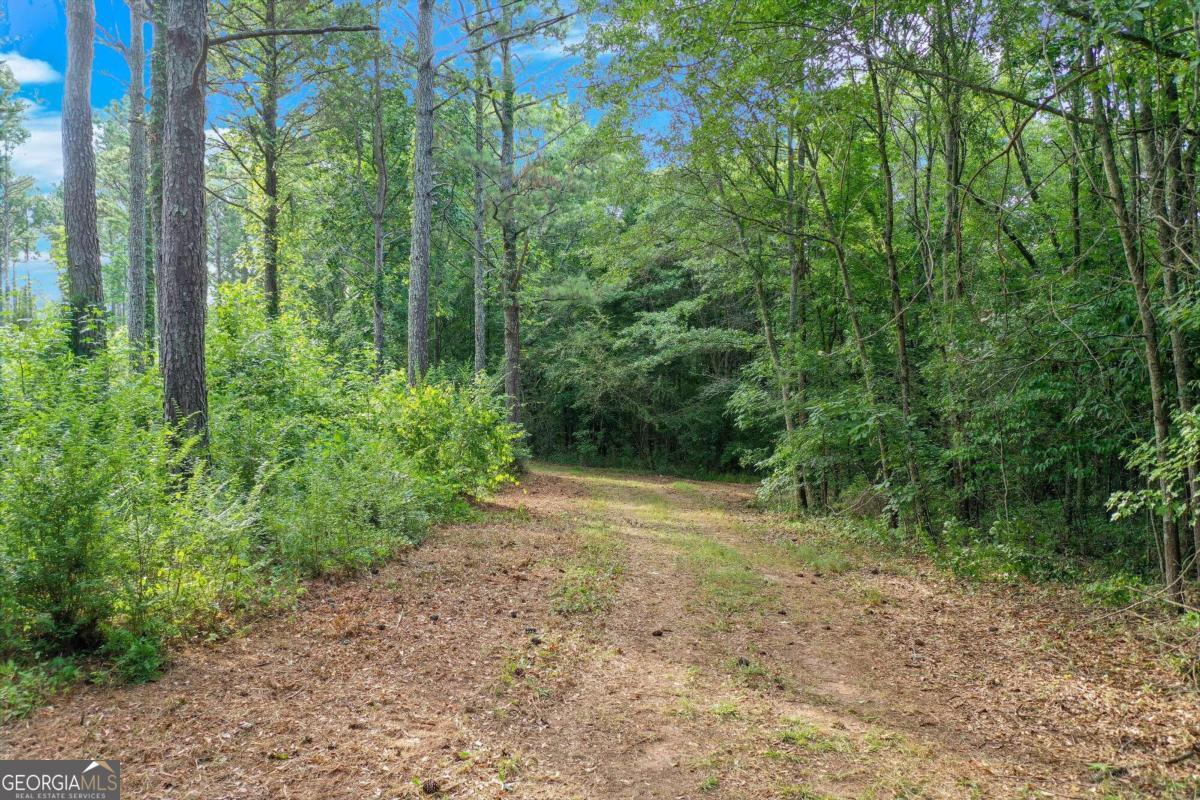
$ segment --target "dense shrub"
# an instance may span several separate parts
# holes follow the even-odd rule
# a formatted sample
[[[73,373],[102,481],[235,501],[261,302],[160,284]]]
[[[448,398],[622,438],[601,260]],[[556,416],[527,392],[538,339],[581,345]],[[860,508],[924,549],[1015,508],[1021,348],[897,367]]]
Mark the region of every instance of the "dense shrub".
[[[50,658],[94,651],[107,659],[113,676],[132,681],[150,680],[164,665],[163,644],[174,638],[224,630],[242,611],[293,596],[300,577],[361,569],[417,541],[431,522],[444,518],[468,495],[481,496],[505,481],[516,437],[497,398],[480,385],[431,384],[410,389],[400,374],[375,378],[364,363],[337,364],[293,316],[268,322],[260,298],[243,286],[224,291],[212,314],[209,334],[212,446],[201,458],[189,442],[178,448],[161,418],[161,390],[154,373],[136,374],[119,339],[92,361],[79,361],[66,350],[63,330],[49,318],[23,328],[0,328],[0,663],[9,664],[12,707],[46,682],[35,663]]]

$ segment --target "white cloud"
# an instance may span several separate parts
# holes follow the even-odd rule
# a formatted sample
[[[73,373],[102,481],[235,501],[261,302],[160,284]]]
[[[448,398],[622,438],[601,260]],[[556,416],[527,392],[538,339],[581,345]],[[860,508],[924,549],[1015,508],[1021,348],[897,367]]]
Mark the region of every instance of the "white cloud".
[[[572,50],[584,41],[587,31],[585,21],[576,19],[561,38],[551,35],[536,36],[532,41],[519,44],[515,49],[517,56],[528,61],[542,61],[559,59],[572,56]]]
[[[26,111],[25,125],[29,133],[29,139],[15,150],[13,160],[14,169],[17,174],[33,176],[39,186],[45,188],[62,180],[61,114],[56,111],[52,112],[30,103]]]
[[[17,82],[22,85],[50,84],[62,81],[62,75],[47,62],[43,60],[26,57],[16,52],[0,53],[0,62],[8,66]]]

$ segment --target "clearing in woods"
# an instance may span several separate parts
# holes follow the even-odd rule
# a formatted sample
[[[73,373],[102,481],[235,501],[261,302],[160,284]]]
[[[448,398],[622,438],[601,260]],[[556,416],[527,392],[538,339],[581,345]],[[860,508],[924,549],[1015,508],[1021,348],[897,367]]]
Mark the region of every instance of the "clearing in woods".
[[[85,687],[1,731],[4,757],[107,757],[121,760],[126,798],[382,798],[403,797],[636,798],[1196,797],[1200,758],[1190,757],[1200,723],[1196,696],[1139,631],[1076,604],[1063,592],[965,587],[938,575],[919,560],[885,558],[822,532],[784,523],[750,509],[751,487],[667,479],[631,473],[542,466],[486,507],[477,522],[438,528],[424,545],[360,580],[314,583],[295,611],[255,623],[233,640],[186,649],[162,680],[140,687]]]

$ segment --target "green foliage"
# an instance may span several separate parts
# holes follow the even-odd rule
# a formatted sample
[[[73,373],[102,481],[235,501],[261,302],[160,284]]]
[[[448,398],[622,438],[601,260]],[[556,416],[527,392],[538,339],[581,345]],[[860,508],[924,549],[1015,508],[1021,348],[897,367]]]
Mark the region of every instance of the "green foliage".
[[[66,690],[80,679],[81,673],[69,659],[53,658],[44,663],[31,665],[21,665],[11,659],[0,663],[0,724],[26,715],[47,698]]]
[[[1037,526],[1025,520],[997,520],[984,532],[952,519],[944,524],[941,544],[934,554],[939,563],[961,576],[974,580],[998,581],[1005,582],[1019,580],[1072,580],[1079,576],[1078,568],[1072,561],[1055,552],[1044,526]]]
[[[452,514],[463,496],[483,496],[507,480],[517,432],[506,423],[502,403],[481,385],[428,384],[411,390],[399,375],[373,376],[353,363],[338,365],[298,318],[265,319],[260,298],[243,285],[224,288],[210,320],[209,345],[213,441],[205,456],[164,425],[156,375],[129,370],[130,357],[119,338],[104,354],[85,362],[70,355],[61,326],[47,318],[24,328],[0,327],[0,654],[20,665],[58,654],[99,651],[111,662],[113,677],[132,682],[151,680],[166,666],[168,641],[202,633],[221,634],[246,610],[289,600],[301,577],[362,569],[417,541],[431,523]],[[38,671],[10,680],[8,704],[15,708],[43,692]]]
[[[110,633],[103,651],[112,659],[112,667],[115,677],[126,683],[144,683],[155,679],[165,667],[167,660],[163,640],[150,635],[138,635],[127,629],[115,627]]]
[[[1086,597],[1100,605],[1116,608],[1125,608],[1133,605],[1148,596],[1150,588],[1143,579],[1123,573],[1117,573],[1083,585],[1082,589]]]

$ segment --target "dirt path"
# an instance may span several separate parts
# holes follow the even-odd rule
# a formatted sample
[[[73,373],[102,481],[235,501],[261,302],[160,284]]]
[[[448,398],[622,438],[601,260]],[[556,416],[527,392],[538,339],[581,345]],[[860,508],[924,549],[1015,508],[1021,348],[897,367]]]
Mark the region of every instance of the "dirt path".
[[[86,687],[0,732],[0,756],[120,758],[127,798],[383,798],[406,797],[637,798],[1197,797],[1200,757],[1166,765],[1200,737],[1198,696],[1130,630],[1094,624],[1066,598],[966,589],[926,573],[920,562],[881,561],[828,535],[772,520],[749,510],[750,487],[676,481],[626,473],[543,468],[488,507],[481,522],[438,529],[425,545],[375,573],[345,584],[316,584],[293,613],[257,623],[240,639],[188,650],[156,684],[125,688]]]

